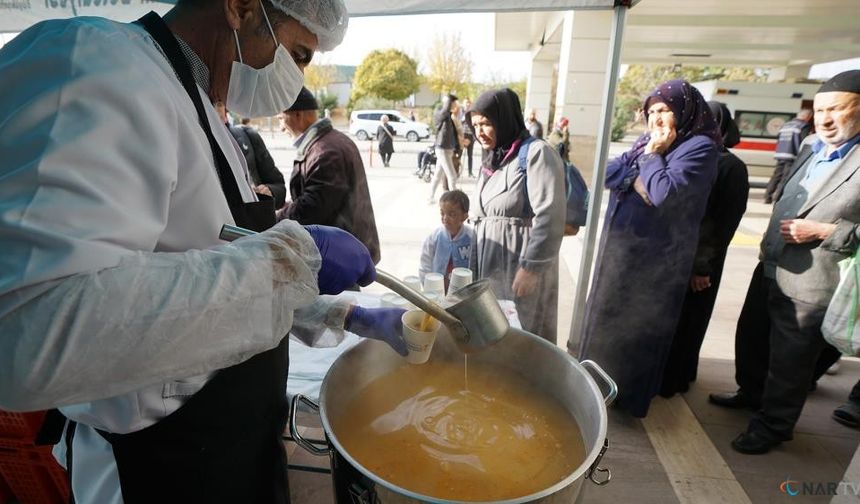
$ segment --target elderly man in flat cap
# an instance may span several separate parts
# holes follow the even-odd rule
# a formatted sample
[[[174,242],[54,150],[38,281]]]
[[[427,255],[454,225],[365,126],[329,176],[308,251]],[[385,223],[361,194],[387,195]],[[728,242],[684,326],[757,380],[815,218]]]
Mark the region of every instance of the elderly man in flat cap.
[[[297,151],[289,186],[292,200],[279,213],[279,217],[295,220],[304,225],[317,224],[338,227],[352,234],[368,248],[375,265],[380,259],[380,249],[378,235],[363,162],[355,144],[349,137],[334,129],[330,120],[326,118],[319,119],[317,100],[310,91],[303,88],[294,104],[280,115],[282,127],[296,138],[295,144]]]
[[[749,332],[736,339],[736,376],[740,389],[734,393],[710,395],[711,402],[725,407],[757,409],[745,433],[740,434],[732,443],[734,450],[747,454],[761,454],[790,439],[806,399],[819,356],[826,345],[821,333],[821,324],[828,304],[839,281],[838,262],[856,253],[860,237],[860,113],[860,70],[852,70],[837,75],[822,85],[814,99],[814,121],[818,138],[815,143],[802,149],[791,169],[781,198],[777,201],[760,249],[760,263],[755,272],[741,318],[755,298],[766,299],[766,309],[770,324],[769,334]],[[755,352],[766,354],[757,358]]]

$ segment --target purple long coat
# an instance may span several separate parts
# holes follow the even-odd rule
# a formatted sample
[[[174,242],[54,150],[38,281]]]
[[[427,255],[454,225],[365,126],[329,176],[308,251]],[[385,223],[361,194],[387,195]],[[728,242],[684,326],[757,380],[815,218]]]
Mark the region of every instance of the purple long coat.
[[[580,357],[594,360],[603,367],[618,384],[618,404],[636,417],[646,416],[650,400],[658,393],[664,367],[678,321],[697,245],[699,227],[717,171],[718,152],[712,139],[702,134],[687,139],[665,156],[644,154],[631,163],[631,150],[608,163],[606,187],[611,190],[593,283],[588,300]],[[653,206],[649,206],[632,188],[637,166]]]

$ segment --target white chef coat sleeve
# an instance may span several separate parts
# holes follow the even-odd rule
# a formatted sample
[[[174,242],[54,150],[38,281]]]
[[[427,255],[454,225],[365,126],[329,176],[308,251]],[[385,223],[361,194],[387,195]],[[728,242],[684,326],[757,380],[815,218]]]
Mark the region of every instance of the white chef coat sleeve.
[[[165,253],[154,251],[167,224],[182,158],[183,142],[201,133],[194,121],[181,121],[176,100],[169,99],[177,84],[159,77],[164,73],[147,54],[152,42],[128,37],[106,21],[92,20],[45,22],[17,37],[0,51],[0,238],[0,409],[31,410],[91,401],[126,393],[145,386],[213,371],[239,362],[278,343],[288,331],[294,309],[311,303],[317,294],[316,276],[321,258],[309,235],[296,223],[281,223],[278,247],[259,239],[258,246],[236,243],[210,249]]]
[[[134,253],[123,258],[117,266],[51,281],[49,289],[0,316],[0,408],[15,410],[41,409],[111,397],[157,383],[196,375],[230,366],[277,345],[291,327],[293,310],[311,303],[317,294],[315,279],[321,261],[313,241],[296,222],[282,222],[277,227],[293,234],[295,244],[278,246],[273,241],[258,247],[249,247],[247,240],[207,250],[193,250],[182,253]],[[14,302],[18,292],[4,294],[0,300]],[[258,235],[261,241],[269,231]]]

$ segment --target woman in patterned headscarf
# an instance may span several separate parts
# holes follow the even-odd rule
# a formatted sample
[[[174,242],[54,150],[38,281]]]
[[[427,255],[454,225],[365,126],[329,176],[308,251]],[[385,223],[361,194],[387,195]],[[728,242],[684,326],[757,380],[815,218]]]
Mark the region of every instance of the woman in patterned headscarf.
[[[557,322],[559,250],[564,231],[566,209],[564,164],[556,151],[545,141],[532,138],[525,126],[518,97],[511,89],[486,91],[472,104],[471,115],[476,140],[484,150],[483,162],[471,208],[476,237],[472,250],[471,267],[479,278],[488,278],[497,298],[514,300],[523,329],[556,343]]]
[[[609,163],[605,185],[611,190],[594,278],[589,296],[580,357],[592,359],[604,367],[619,385],[618,405],[637,417],[645,417],[651,400],[658,392],[692,268],[700,224],[717,170],[717,162],[722,145],[720,133],[712,114],[701,94],[686,81],[672,80],[659,85],[645,100],[643,107],[650,131],[639,138],[631,149]]]

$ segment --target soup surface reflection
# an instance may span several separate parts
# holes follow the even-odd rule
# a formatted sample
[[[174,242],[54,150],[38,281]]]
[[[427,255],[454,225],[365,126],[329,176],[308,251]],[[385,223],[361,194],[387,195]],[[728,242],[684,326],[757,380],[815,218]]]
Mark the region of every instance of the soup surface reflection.
[[[362,390],[332,427],[339,441],[360,464],[380,477],[403,488],[428,496],[457,501],[491,501],[521,497],[544,489],[562,480],[581,464],[585,456],[581,434],[572,416],[553,400],[516,375],[471,362],[468,371],[468,390],[464,389],[464,366],[462,362],[431,361],[426,364],[401,367],[377,379]]]

